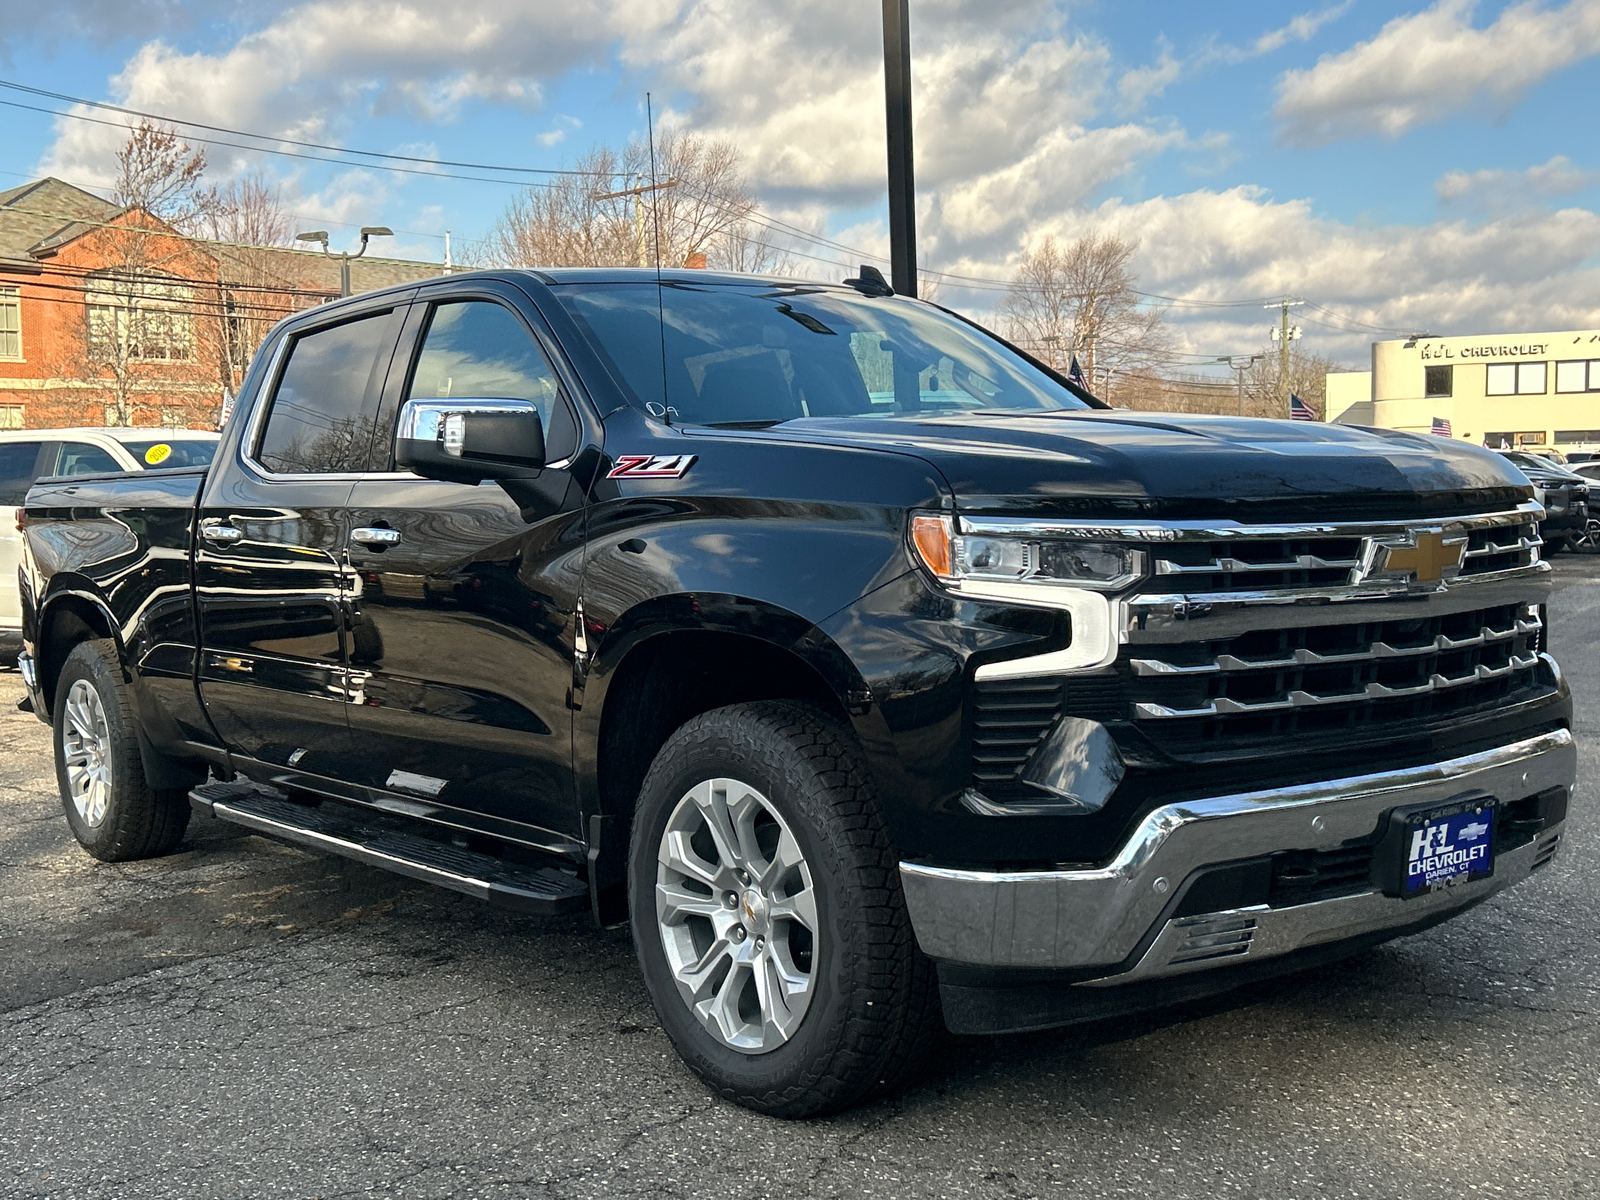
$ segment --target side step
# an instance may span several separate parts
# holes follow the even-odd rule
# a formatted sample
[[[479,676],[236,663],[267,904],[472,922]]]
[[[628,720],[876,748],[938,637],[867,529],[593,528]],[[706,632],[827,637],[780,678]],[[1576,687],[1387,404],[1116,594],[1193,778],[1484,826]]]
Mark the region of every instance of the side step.
[[[247,782],[204,784],[189,791],[190,804],[198,811],[284,841],[335,854],[479,898],[498,906],[530,914],[551,915],[589,910],[589,886],[567,870],[514,863],[424,837],[383,816],[367,814],[333,800],[314,808],[291,802],[274,789]]]

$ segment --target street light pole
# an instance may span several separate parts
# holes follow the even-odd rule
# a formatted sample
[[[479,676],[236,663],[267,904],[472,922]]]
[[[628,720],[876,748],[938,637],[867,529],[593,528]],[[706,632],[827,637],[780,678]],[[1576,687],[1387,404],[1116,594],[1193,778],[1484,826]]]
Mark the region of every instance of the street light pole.
[[[393,231],[387,227],[361,227],[361,248],[354,254],[345,251],[335,255],[329,250],[329,236],[327,231],[315,231],[303,232],[296,235],[296,241],[302,241],[320,243],[325,255],[339,258],[341,269],[341,298],[352,295],[350,260],[364,256],[371,236],[393,236]]]
[[[894,292],[915,298],[917,284],[910,47],[909,40],[909,0],[882,0],[885,66],[889,228],[891,248],[891,281]]]

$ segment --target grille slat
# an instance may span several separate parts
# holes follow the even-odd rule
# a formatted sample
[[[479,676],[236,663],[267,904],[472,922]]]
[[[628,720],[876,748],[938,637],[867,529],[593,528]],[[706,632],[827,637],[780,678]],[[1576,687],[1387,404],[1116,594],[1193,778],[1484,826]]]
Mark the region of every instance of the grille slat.
[[[1208,642],[1142,644],[1124,653],[1133,719],[1165,748],[1250,736],[1353,730],[1386,722],[1433,718],[1510,698],[1517,692],[1538,687],[1538,651],[1544,631],[1539,609],[1527,604],[1503,604],[1490,608],[1398,621],[1367,622],[1262,631]]]

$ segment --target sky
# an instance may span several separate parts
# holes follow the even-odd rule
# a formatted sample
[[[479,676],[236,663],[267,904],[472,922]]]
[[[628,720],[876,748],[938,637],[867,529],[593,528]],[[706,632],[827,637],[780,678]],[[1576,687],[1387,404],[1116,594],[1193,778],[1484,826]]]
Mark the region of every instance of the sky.
[[[1600,325],[1600,156],[1591,125],[1600,105],[1600,0],[1258,3],[1253,0],[910,0],[920,266],[942,277],[937,299],[980,317],[995,307],[1019,257],[1044,239],[1108,230],[1138,243],[1138,287],[1166,309],[1187,364],[1262,349],[1277,298],[1295,296],[1306,348],[1361,368],[1374,338],[1587,328]],[[732,139],[767,218],[810,235],[782,235],[796,272],[829,279],[887,255],[880,6],[859,0],[304,0],[55,0],[11,6],[0,28],[0,81],[248,133],[417,157],[409,173],[208,145],[213,179],[263,169],[280,184],[295,221],[354,246],[357,225],[394,227],[381,252],[433,261],[483,235],[530,168],[561,169],[596,142],[617,144],[644,133],[647,91],[659,125]],[[104,191],[124,132],[117,113],[0,86],[0,189],[46,174]],[[442,159],[507,169],[466,171],[429,165]]]

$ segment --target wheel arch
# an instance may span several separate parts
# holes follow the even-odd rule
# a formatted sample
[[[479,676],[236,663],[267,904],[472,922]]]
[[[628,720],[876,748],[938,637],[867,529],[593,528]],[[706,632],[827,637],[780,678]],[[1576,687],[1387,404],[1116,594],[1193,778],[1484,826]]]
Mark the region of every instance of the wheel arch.
[[[588,636],[600,639],[584,686],[574,746],[582,812],[587,822],[599,816],[605,825],[604,873],[608,878],[622,867],[615,851],[624,848],[638,790],[651,763],[670,734],[696,715],[733,704],[769,700],[797,700],[811,705],[852,727],[868,717],[872,699],[862,675],[841,648],[810,621],[778,606],[734,596],[668,596],[640,604],[607,630],[588,630]]]
[[[62,668],[74,647],[86,640],[109,639],[115,643],[126,673],[126,651],[113,615],[103,600],[91,591],[69,585],[52,591],[41,604],[38,619],[37,669],[38,687],[46,707],[46,716],[54,714],[56,683]]]

